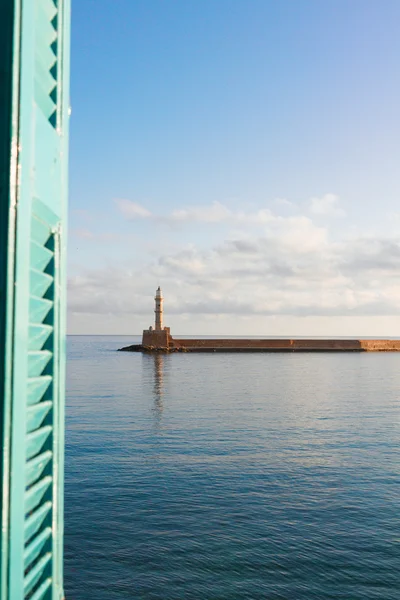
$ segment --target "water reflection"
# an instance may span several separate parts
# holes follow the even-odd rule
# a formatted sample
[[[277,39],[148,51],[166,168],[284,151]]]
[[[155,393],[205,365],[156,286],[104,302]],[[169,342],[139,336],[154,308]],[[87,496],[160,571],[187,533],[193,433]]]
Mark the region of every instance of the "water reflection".
[[[165,356],[162,354],[154,354],[154,393],[156,402],[162,404],[163,389],[164,369],[164,362]]]
[[[156,353],[150,357],[153,361],[153,388],[154,406],[153,408],[155,416],[155,422],[156,426],[160,426],[162,417],[163,409],[164,381],[165,360],[166,358],[164,354]]]

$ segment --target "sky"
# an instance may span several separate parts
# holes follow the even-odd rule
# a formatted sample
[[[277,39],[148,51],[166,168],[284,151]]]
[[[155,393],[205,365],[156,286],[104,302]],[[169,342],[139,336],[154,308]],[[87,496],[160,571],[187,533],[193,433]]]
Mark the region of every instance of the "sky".
[[[400,35],[400,1],[394,0],[77,0],[72,5],[72,23],[68,283],[68,331],[72,334],[139,334],[154,321],[154,292],[160,284],[164,292],[165,321],[173,335],[400,336]]]

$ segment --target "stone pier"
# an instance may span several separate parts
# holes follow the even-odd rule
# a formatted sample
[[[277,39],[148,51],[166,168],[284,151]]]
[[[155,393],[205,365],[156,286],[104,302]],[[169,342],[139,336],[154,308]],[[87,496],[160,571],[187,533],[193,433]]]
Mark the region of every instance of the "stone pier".
[[[223,339],[219,338],[211,339],[173,339],[170,333],[170,327],[163,327],[163,295],[159,286],[155,296],[155,326],[143,331],[142,345],[133,345],[120,349],[123,351],[142,352],[400,352],[400,340],[376,339],[288,339],[281,338],[273,339],[245,339],[241,338],[235,339]]]

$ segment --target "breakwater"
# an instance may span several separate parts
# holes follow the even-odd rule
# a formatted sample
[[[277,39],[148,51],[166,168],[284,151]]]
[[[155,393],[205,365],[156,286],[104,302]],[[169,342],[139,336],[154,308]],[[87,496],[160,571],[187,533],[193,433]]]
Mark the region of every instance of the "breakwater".
[[[400,340],[374,339],[258,339],[232,339],[228,338],[222,339],[175,339],[169,337],[168,346],[133,345],[119,349],[122,351],[139,352],[396,352],[400,351]]]

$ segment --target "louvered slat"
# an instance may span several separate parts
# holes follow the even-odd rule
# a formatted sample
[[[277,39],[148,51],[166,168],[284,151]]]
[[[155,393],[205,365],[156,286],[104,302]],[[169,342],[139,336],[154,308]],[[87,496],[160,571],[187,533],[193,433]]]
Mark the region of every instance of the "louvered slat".
[[[31,268],[30,273],[30,288],[32,295],[42,297],[51,285],[53,282],[53,277],[39,270]]]
[[[53,331],[53,327],[48,325],[38,324],[30,324],[29,329],[29,342],[28,350],[41,350],[44,344]]]
[[[24,581],[24,591],[26,597],[38,582],[44,571],[51,559],[51,553],[46,553],[35,565],[29,572]]]
[[[28,379],[28,389],[27,404],[30,405],[34,404],[40,401],[51,382],[53,378],[49,375],[40,376]]]
[[[35,0],[36,2],[35,7],[37,12],[37,16],[40,20],[40,23],[51,23],[55,16],[57,12],[56,6],[53,0]]]
[[[31,243],[31,268],[34,268],[40,271],[44,271],[47,266],[53,257],[53,252],[47,248],[40,244],[32,240]]]
[[[38,62],[36,66],[36,77],[35,84],[46,94],[50,96],[51,93],[56,86],[56,81],[50,71],[51,65],[44,65]],[[55,104],[53,100],[53,105]]]
[[[48,224],[34,215],[31,221],[31,239],[40,244],[44,246],[51,236],[51,232]]]
[[[49,513],[52,507],[52,502],[48,501],[43,504],[31,515],[26,519],[24,531],[25,535],[25,542],[28,542],[36,533],[43,523],[46,517]]]
[[[53,33],[53,40],[48,43],[42,43],[37,49],[35,54],[36,70],[36,76],[43,77],[49,75],[53,80],[52,88],[56,83],[56,82],[50,71],[56,62],[56,56],[51,46],[56,37],[56,33],[53,27],[50,28]],[[50,35],[46,37],[50,39]]]
[[[53,27],[51,25],[51,30],[49,38],[52,36],[53,38],[50,42],[45,44],[43,43],[37,46],[35,54],[36,65],[46,65],[47,70],[51,69],[56,62],[56,56],[51,46],[51,44],[55,41],[56,37],[56,33]]]
[[[28,461],[26,465],[26,486],[29,486],[37,480],[42,474],[46,466],[52,458],[52,452],[48,450]]]
[[[27,435],[26,444],[26,458],[28,459],[33,457],[40,452],[45,442],[49,436],[52,430],[51,426],[47,425],[38,429]]]
[[[31,487],[25,494],[25,510],[27,514],[39,505],[38,504],[42,501],[44,495],[51,484],[52,480],[53,479],[49,476],[44,477]]]
[[[55,111],[55,104],[48,94],[35,82],[35,94],[37,101],[38,105],[45,116],[48,120],[52,116]]]
[[[45,350],[40,351],[33,351],[28,353],[28,377],[36,377],[40,375],[43,371],[43,370],[52,358],[52,352]]]
[[[24,552],[24,564],[25,570],[34,562],[42,551],[46,543],[51,536],[51,527],[46,527],[40,534],[33,538],[33,540],[29,543]]]
[[[38,588],[30,598],[30,600],[43,600],[47,591],[48,591],[51,585],[52,581],[52,580],[49,576]]]
[[[30,296],[30,322],[38,322],[42,323],[45,318],[53,306],[53,302],[52,301],[34,296]]]
[[[31,432],[38,428],[42,424],[44,419],[51,409],[53,404],[52,401],[43,401],[28,407],[27,414],[27,433]]]

